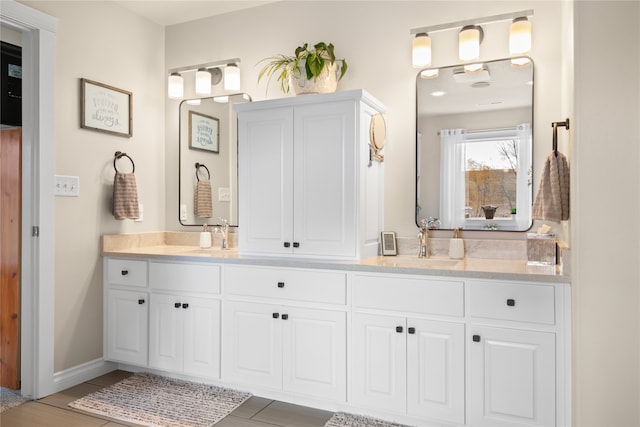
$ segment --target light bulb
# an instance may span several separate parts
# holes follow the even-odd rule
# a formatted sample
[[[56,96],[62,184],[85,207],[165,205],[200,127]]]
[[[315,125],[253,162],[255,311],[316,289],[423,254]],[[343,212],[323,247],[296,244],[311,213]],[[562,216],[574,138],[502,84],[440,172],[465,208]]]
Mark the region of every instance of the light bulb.
[[[431,65],[431,39],[427,33],[417,33],[412,42],[412,59],[413,67],[419,68],[423,67],[427,67]]]

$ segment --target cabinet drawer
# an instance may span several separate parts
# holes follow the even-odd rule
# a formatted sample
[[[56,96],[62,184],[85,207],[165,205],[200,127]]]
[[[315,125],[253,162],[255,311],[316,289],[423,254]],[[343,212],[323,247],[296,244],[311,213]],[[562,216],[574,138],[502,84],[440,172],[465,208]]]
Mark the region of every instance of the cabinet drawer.
[[[225,283],[225,291],[233,295],[262,297],[330,304],[346,304],[346,274],[337,272],[307,271],[273,268],[235,267],[225,267],[224,279]]]
[[[154,289],[211,293],[220,293],[220,267],[216,265],[189,263],[172,263],[150,262],[149,269],[149,279],[150,287]]]
[[[503,283],[479,282],[473,281],[470,285],[470,316],[506,320],[550,324],[555,324],[555,290],[553,286],[516,283]]]
[[[147,286],[147,262],[138,260],[107,258],[107,282],[112,285],[119,285],[145,287]]]
[[[428,279],[382,276],[356,275],[354,282],[353,302],[355,307],[429,314],[459,316],[464,316],[464,284],[460,281],[437,281]]]

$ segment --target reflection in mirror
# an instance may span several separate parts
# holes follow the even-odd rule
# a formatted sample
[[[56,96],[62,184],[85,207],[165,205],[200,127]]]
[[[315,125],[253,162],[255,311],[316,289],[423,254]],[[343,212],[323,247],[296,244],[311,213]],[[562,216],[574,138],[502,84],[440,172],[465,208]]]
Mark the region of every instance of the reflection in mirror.
[[[486,230],[523,231],[531,227],[532,184],[533,64],[531,60],[522,65],[513,65],[512,59],[484,62],[480,71],[467,73],[462,66],[440,67],[435,77],[428,77],[424,70],[417,76],[416,205],[416,223],[425,218],[438,218],[443,229],[461,227],[465,229]]]
[[[232,226],[238,226],[237,196],[237,117],[232,105],[252,101],[248,94],[239,94],[182,101],[179,108],[179,220],[182,225],[219,225],[224,218]]]

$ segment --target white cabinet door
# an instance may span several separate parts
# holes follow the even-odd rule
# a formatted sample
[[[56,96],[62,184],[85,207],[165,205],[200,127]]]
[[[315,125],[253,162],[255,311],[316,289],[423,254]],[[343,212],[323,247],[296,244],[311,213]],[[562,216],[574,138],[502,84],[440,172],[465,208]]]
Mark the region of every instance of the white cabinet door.
[[[307,105],[296,107],[294,111],[294,160],[293,164],[294,216],[294,241],[298,246],[293,253],[305,255],[327,255],[352,257],[356,255],[356,160],[355,103],[351,101]]]
[[[464,424],[465,418],[465,349],[464,345],[465,337],[465,331],[464,324],[459,323],[409,319],[407,323],[407,354],[408,392],[407,409],[409,414],[413,416],[422,417],[459,424]]]
[[[352,399],[355,405],[402,413],[406,412],[407,373],[406,368],[406,336],[404,332],[406,320],[402,317],[361,314],[353,314],[353,345],[352,349],[353,359],[353,386]]]
[[[147,365],[148,311],[148,294],[144,292],[115,290],[109,290],[107,306],[107,359],[137,365]]]
[[[184,319],[184,372],[193,375],[219,378],[220,372],[220,301],[211,299],[190,297],[182,299],[187,306],[183,311]]]
[[[338,401],[346,401],[346,312],[284,307],[281,316],[284,320],[282,323],[283,333],[283,390]]]
[[[293,124],[293,108],[274,108],[265,110],[245,112],[239,115],[238,132],[239,161],[238,168],[238,185],[241,190],[239,201],[239,220],[243,231],[240,235],[240,248],[244,251],[261,253],[291,253],[293,237]],[[283,242],[289,242],[289,246],[285,247]]]
[[[183,367],[183,334],[184,328],[183,324],[182,301],[180,297],[175,295],[153,294],[151,298],[150,310],[149,365],[154,368],[181,372]]]
[[[470,425],[477,426],[497,427],[504,426],[552,426],[556,425],[555,414],[555,333],[472,326],[472,342],[470,342],[471,410]]]
[[[278,389],[282,387],[282,329],[279,307],[274,305],[270,305],[230,301],[225,303],[223,318],[223,368],[222,375],[224,380],[253,384]]]

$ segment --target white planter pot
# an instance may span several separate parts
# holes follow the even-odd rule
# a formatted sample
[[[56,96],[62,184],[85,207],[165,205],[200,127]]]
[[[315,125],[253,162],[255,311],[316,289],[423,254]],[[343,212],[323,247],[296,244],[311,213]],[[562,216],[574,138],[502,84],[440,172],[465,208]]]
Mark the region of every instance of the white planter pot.
[[[336,91],[338,78],[338,64],[336,63],[325,67],[322,73],[315,79],[308,80],[306,76],[305,66],[305,62],[301,61],[299,65],[300,72],[296,76],[291,78],[291,88],[292,86],[296,95],[319,93],[331,93]]]

